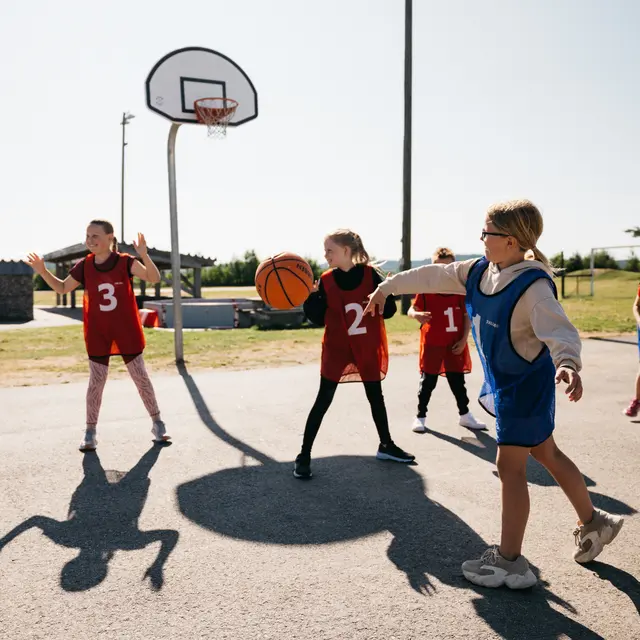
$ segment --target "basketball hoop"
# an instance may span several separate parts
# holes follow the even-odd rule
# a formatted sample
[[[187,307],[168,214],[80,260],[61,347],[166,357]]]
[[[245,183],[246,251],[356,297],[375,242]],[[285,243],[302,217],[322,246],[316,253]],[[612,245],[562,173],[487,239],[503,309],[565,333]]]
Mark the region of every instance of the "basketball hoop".
[[[202,124],[206,124],[208,129],[208,136],[218,139],[223,139],[226,135],[226,129],[238,106],[238,102],[229,98],[203,98],[195,101],[194,106],[195,111],[198,122]]]

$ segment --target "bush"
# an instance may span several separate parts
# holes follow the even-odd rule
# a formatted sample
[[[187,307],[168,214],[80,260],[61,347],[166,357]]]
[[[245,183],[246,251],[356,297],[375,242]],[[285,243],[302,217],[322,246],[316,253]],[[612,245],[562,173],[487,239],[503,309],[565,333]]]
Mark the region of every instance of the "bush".
[[[242,259],[233,259],[230,263],[225,263],[202,269],[202,286],[250,286],[254,284],[255,273],[261,261],[257,256],[254,250],[246,251]],[[311,259],[305,258],[310,264],[316,280],[321,275],[322,271],[316,261]]]
[[[52,290],[51,288],[44,280],[39,274],[34,274],[33,279],[33,289],[36,291],[41,291]]]

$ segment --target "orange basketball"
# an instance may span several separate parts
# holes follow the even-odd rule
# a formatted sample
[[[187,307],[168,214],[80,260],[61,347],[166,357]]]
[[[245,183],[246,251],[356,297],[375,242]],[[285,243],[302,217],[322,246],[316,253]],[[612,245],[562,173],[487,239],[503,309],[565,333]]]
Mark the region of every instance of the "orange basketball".
[[[301,257],[293,253],[283,252],[266,259],[258,266],[255,276],[255,285],[258,293],[264,302],[271,307],[284,310],[299,306],[306,300],[313,287],[314,277],[310,265]]]

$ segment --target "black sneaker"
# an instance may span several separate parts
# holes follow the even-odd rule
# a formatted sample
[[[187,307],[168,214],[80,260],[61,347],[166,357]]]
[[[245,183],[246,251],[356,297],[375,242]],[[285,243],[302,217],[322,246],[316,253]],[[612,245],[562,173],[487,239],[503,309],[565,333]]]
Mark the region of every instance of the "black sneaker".
[[[313,476],[310,468],[310,456],[306,456],[302,454],[299,454],[296,459],[293,474],[295,478],[300,479],[309,479]]]
[[[376,458],[380,460],[389,460],[402,463],[409,463],[415,461],[415,456],[404,451],[392,442],[385,445],[381,443],[376,454]]]

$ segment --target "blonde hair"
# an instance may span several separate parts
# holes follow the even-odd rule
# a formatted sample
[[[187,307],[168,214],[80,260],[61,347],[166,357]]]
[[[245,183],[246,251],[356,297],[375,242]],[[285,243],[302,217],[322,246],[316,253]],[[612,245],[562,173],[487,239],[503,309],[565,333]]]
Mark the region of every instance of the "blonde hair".
[[[95,219],[90,222],[88,226],[94,225],[101,226],[103,230],[106,234],[114,234],[114,227],[109,221],[100,219]],[[112,240],[110,249],[114,252],[118,252],[118,247],[117,238],[114,236]]]
[[[451,249],[447,247],[438,247],[434,252],[432,258],[435,259],[444,259],[449,258],[453,261],[457,260],[456,259],[455,255]]]
[[[357,264],[370,264],[370,258],[364,247],[360,236],[356,233],[348,229],[338,229],[324,237],[343,247],[348,247],[351,251],[353,261]]]
[[[543,219],[539,210],[530,200],[522,199],[493,204],[487,211],[487,218],[500,232],[505,233],[515,238],[518,242],[521,250],[525,252],[524,260],[537,260],[551,271],[551,266],[547,258],[537,247],[537,242],[543,231]]]

